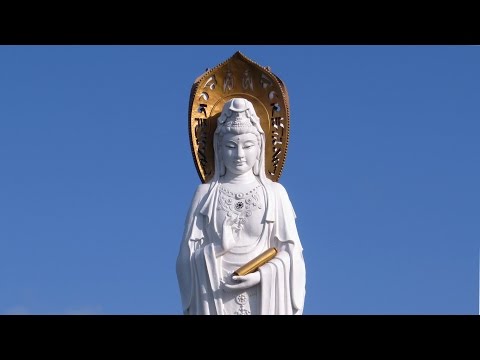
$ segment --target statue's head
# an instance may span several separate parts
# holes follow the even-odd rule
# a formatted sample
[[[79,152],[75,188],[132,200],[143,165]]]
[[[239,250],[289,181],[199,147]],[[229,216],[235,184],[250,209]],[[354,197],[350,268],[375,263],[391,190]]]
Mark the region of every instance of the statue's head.
[[[214,179],[218,180],[219,177],[224,175],[227,168],[234,173],[240,173],[246,169],[251,170],[256,176],[265,177],[264,167],[265,149],[264,142],[265,136],[260,124],[260,120],[255,111],[251,102],[243,98],[233,98],[226,102],[218,119],[217,126],[214,136],[215,166],[215,174]],[[228,155],[239,145],[242,147],[239,150],[246,161],[237,163]]]

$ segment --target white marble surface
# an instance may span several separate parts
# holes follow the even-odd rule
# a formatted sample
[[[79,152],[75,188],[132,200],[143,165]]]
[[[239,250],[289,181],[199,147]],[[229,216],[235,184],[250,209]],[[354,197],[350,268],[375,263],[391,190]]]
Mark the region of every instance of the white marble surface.
[[[216,173],[210,182],[199,185],[195,192],[185,223],[185,228],[177,260],[176,268],[184,314],[302,314],[305,295],[306,272],[302,248],[295,222],[295,213],[285,188],[280,184],[269,180],[265,175],[265,136],[252,104],[247,99],[233,98],[226,103],[219,118],[214,138],[215,164]],[[242,276],[232,276],[233,271],[270,247],[276,247],[279,252],[275,258],[252,273]]]

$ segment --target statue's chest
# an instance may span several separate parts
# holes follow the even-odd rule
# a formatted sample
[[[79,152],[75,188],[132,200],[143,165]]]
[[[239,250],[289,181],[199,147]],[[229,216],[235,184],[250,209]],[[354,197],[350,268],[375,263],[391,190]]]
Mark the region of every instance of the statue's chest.
[[[222,186],[220,188],[216,206],[217,212],[217,229],[222,229],[222,225],[226,217],[230,217],[240,229],[237,240],[239,245],[244,243],[247,244],[257,239],[261,234],[263,227],[263,220],[265,209],[265,200],[263,191],[260,184],[253,188],[245,189],[245,191],[241,188],[235,189],[236,192]]]

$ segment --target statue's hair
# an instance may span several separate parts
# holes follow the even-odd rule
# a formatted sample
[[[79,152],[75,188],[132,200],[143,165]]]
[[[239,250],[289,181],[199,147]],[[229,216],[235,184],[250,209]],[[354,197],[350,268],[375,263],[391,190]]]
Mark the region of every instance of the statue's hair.
[[[233,98],[225,103],[221,114],[217,122],[217,127],[215,132],[213,141],[215,161],[215,172],[211,182],[218,182],[219,178],[224,175],[226,170],[220,155],[221,143],[225,134],[230,133],[237,135],[250,133],[256,135],[260,151],[260,155],[257,164],[254,168],[254,174],[259,177],[263,184],[266,178],[265,171],[265,133],[261,127],[259,118],[256,114],[252,103],[246,99],[242,98]]]

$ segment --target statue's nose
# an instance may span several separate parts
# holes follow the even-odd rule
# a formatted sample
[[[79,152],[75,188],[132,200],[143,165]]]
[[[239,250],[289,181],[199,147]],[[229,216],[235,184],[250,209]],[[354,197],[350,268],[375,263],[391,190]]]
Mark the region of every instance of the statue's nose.
[[[244,157],[245,153],[243,148],[242,146],[238,146],[237,149],[237,156],[240,158]]]

